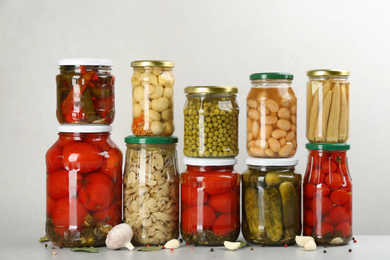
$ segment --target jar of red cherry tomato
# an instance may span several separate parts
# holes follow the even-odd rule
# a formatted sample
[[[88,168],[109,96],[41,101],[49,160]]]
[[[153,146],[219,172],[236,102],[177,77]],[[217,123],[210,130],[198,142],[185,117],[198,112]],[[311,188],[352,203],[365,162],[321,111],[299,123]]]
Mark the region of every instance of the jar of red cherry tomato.
[[[240,175],[233,169],[237,159],[207,159],[185,158],[183,163],[187,165],[186,169],[181,175],[181,234],[184,240],[196,245],[223,245],[224,241],[234,241],[238,238],[240,230],[240,203],[239,199],[240,187]]]
[[[107,235],[111,228],[122,222],[122,153],[110,138],[111,126],[96,126],[62,125],[58,127],[59,137],[52,147],[46,152],[46,178],[47,196],[46,233],[48,237],[55,245],[67,247],[94,246],[103,246]]]
[[[304,212],[303,221],[304,225],[303,234],[309,236],[313,236],[317,244],[326,245],[343,245],[348,243],[352,237],[352,181],[349,172],[346,151],[350,149],[350,145],[346,144],[323,144],[309,143],[305,146],[309,151],[308,162],[303,185],[303,194]]]
[[[114,101],[114,87],[115,79],[111,72],[113,64],[112,60],[102,59],[95,59],[69,58],[59,60],[60,72],[56,77],[57,87],[57,118],[60,124],[74,123],[81,124],[111,124],[114,119],[115,110]]]

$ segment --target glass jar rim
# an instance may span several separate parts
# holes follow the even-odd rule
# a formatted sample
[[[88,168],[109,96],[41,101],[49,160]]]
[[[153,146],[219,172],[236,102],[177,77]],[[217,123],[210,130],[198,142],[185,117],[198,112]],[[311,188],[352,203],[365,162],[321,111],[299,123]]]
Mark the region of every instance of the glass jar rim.
[[[296,158],[279,158],[275,159],[271,158],[264,159],[266,158],[257,158],[249,157],[245,159],[245,164],[255,166],[294,166],[298,164],[298,159]]]
[[[113,61],[108,59],[94,58],[64,58],[58,60],[58,65],[61,66],[78,66],[82,65],[87,66],[113,66]]]

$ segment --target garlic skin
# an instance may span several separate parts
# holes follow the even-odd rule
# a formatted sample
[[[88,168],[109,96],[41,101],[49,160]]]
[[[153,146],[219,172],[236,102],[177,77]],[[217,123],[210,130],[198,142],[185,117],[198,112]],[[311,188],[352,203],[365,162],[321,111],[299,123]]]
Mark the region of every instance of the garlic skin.
[[[180,244],[179,240],[175,239],[173,239],[169,240],[169,241],[165,243],[164,247],[167,249],[174,249],[179,248]]]
[[[112,250],[121,249],[119,248],[126,247],[132,251],[134,250],[134,246],[130,242],[133,236],[133,232],[131,228],[128,224],[124,223],[117,225],[108,233],[108,234],[105,242],[107,247]]]

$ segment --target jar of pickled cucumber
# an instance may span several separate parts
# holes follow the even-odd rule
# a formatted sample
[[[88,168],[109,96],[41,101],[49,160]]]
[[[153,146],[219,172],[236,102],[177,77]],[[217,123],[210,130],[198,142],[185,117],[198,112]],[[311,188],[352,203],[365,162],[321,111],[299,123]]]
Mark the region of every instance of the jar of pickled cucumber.
[[[176,144],[178,141],[178,137],[143,137],[129,136],[124,139],[127,145],[126,160],[124,174],[124,222],[129,224],[133,231],[132,243],[135,245],[162,245],[172,239],[177,239],[179,235],[179,174],[177,165]]]
[[[73,58],[69,58],[59,60],[60,72],[56,77],[57,87],[57,111],[56,109],[57,118],[60,124],[74,123],[79,124],[110,124],[114,121],[115,109],[114,86],[115,78],[111,73],[113,62],[107,59],[95,59]]]
[[[236,99],[237,87],[208,86],[193,86],[184,88],[187,99],[184,108],[184,155],[188,157],[208,157],[212,158],[231,157],[238,155],[238,122],[239,108]]]
[[[132,115],[133,113],[132,130],[133,134],[137,136],[169,136],[173,134],[174,130],[173,116],[174,116],[173,104],[174,84],[175,79],[172,73],[172,69],[174,66],[174,62],[170,61],[152,60],[141,60],[137,61],[132,61],[131,66],[135,69],[131,79],[132,85],[132,105]]]
[[[308,161],[303,184],[303,201],[304,209],[303,222],[304,226],[303,230],[303,234],[307,236],[313,236],[317,244],[324,245],[345,245],[352,239],[352,180],[349,172],[346,152],[350,149],[350,145],[346,144],[329,144],[309,143],[305,146],[309,151]]]
[[[52,147],[46,152],[46,185],[47,189],[46,202],[46,233],[48,237],[55,245],[67,247],[104,246],[106,237],[112,227],[122,222],[122,153],[110,138],[111,126],[71,125],[62,125],[58,127],[59,137]]]
[[[309,78],[307,85],[307,90],[306,137],[310,142],[321,143],[343,143],[347,141],[349,136],[349,80],[348,82],[349,71],[345,70],[311,70],[306,73]]]
[[[301,231],[301,175],[294,170],[299,160],[293,158],[285,159],[271,159],[247,158],[245,161],[249,168],[243,173],[242,194],[242,232],[245,239],[250,243],[264,245],[281,246],[286,244],[290,245],[295,243],[295,236],[300,235]]]
[[[240,230],[240,216],[239,212],[240,206],[240,175],[233,169],[237,159],[217,159],[195,158],[184,158],[184,163],[187,167],[180,177],[181,181],[181,234],[184,240],[196,245],[223,245],[224,241],[230,241],[234,242],[238,238]]]
[[[247,97],[247,151],[250,157],[255,157],[270,158],[291,157],[296,153],[297,147],[297,99],[292,88],[292,83],[293,75],[288,73],[255,73],[250,76],[252,87]]]

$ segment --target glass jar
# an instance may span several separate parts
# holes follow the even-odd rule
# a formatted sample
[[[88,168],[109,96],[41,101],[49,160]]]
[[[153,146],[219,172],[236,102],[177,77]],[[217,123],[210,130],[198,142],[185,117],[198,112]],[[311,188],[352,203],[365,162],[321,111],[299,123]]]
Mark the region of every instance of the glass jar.
[[[104,126],[62,125],[58,127],[59,138],[46,153],[46,172],[47,202],[46,232],[47,236],[55,245],[67,247],[100,246],[105,245],[105,238],[112,227],[122,222],[122,153],[110,138],[111,126]]]
[[[242,232],[245,239],[249,242],[255,244],[277,246],[281,246],[286,244],[290,245],[295,243],[295,236],[301,235],[301,175],[296,173],[295,170],[298,160],[293,158],[289,159],[270,159],[248,158],[245,160],[249,168],[243,173],[242,194]]]
[[[174,84],[175,79],[172,73],[172,69],[174,66],[174,62],[169,61],[151,60],[142,60],[138,61],[132,61],[131,66],[135,69],[131,79],[132,85],[132,112],[133,116],[132,129],[133,134],[137,136],[169,136],[173,134],[174,130],[173,116],[174,116],[173,104]]]
[[[185,91],[187,99],[184,108],[184,155],[188,157],[211,157],[215,158],[226,157],[233,157],[238,155],[238,122],[239,108],[236,99],[237,87],[207,86],[193,86],[191,87],[186,87]]]
[[[255,73],[250,76],[252,87],[247,97],[247,151],[250,157],[275,158],[281,158],[291,157],[296,153],[297,147],[297,99],[291,86],[292,84],[293,75],[288,73]]]
[[[113,122],[115,113],[114,90],[115,78],[111,73],[113,61],[105,59],[95,59],[69,58],[59,60],[60,72],[56,77],[57,87],[57,118],[60,124],[74,123],[81,124],[110,124]]]
[[[347,141],[349,136],[349,83],[348,81],[349,71],[343,70],[311,70],[306,73],[309,78],[307,85],[307,90],[306,137],[310,142],[321,143],[343,143]]]
[[[129,136],[125,138],[127,146],[124,182],[124,222],[129,224],[132,228],[133,232],[132,244],[137,245],[162,245],[172,239],[177,239],[179,235],[179,176],[177,164],[176,145],[178,141],[178,137],[143,137]]]
[[[313,236],[317,244],[324,245],[345,245],[352,239],[352,182],[348,167],[346,151],[350,149],[350,145],[346,144],[321,144],[309,143],[305,146],[309,151],[308,161],[303,184],[303,199],[304,209],[303,222],[304,226],[303,230],[303,234],[307,236]]]
[[[184,240],[196,245],[223,245],[224,241],[230,241],[234,242],[238,238],[240,230],[240,217],[239,213],[240,205],[239,199],[240,187],[240,175],[233,169],[237,159],[208,159],[186,158],[182,161],[188,166],[181,176],[181,234]]]

